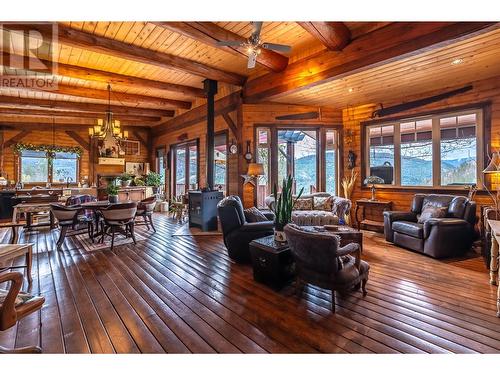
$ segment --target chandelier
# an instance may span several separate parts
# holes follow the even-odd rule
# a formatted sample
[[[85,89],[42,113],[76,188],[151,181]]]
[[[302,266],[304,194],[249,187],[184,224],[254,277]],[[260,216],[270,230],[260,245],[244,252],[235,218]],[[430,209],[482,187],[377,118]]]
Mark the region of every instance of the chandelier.
[[[97,125],[93,126],[88,129],[90,137],[100,139],[113,138],[118,141],[128,139],[128,131],[122,131],[120,121],[113,119],[113,113],[111,110],[111,87],[109,83],[107,87],[108,93],[108,109],[105,113],[104,119],[97,119]]]

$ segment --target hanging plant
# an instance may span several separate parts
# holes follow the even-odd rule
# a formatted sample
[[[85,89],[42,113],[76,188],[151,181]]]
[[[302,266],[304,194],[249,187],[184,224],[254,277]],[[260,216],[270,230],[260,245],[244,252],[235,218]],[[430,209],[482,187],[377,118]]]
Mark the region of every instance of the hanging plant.
[[[66,146],[48,145],[37,145],[29,143],[18,143],[12,146],[16,154],[21,154],[22,152],[27,150],[32,151],[42,152],[46,152],[50,158],[54,157],[54,153],[71,153],[76,154],[79,159],[82,156],[83,152],[82,148],[78,146],[72,146],[64,147]]]

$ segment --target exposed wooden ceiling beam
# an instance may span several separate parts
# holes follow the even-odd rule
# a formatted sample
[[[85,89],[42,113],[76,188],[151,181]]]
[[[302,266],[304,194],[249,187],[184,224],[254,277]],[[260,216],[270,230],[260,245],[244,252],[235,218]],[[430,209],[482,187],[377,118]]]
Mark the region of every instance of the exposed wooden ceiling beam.
[[[0,114],[27,116],[54,117],[61,117],[84,118],[90,118],[95,119],[103,117],[103,112],[90,112],[68,111],[62,111],[45,108],[41,109],[26,108],[0,107]],[[161,117],[128,115],[120,114],[114,114],[114,118],[123,121],[148,122],[157,122],[161,120]]]
[[[172,31],[188,37],[215,48],[217,48],[236,55],[248,58],[248,54],[245,48],[237,46],[233,47],[223,46],[216,45],[218,41],[223,41],[228,40],[233,41],[247,42],[246,38],[223,28],[211,22],[155,22],[156,25],[164,27]],[[273,71],[278,72],[283,71],[288,64],[288,57],[282,55],[274,51],[262,48],[260,53],[257,58],[257,63]]]
[[[64,101],[40,99],[24,98],[10,96],[0,95],[0,104],[19,106],[31,106],[55,109],[60,109],[90,112],[104,112],[108,110],[108,105],[91,103]],[[173,110],[167,110],[138,107],[111,105],[111,109],[114,114],[119,115],[117,114],[140,116],[148,116],[173,117],[175,113]]]
[[[31,131],[29,130],[22,130],[22,131],[11,138],[9,140],[5,141],[3,146],[5,150],[6,149],[19,142],[24,138],[29,135]]]
[[[165,134],[169,132],[174,131],[205,121],[207,116],[207,105],[204,104],[173,118],[161,124],[151,128],[152,136],[154,137]],[[241,91],[237,91],[214,102],[215,109],[214,107],[215,117],[235,110],[241,101]]]
[[[81,136],[76,132],[72,130],[66,130],[65,133],[79,144],[86,150],[89,151],[90,149],[90,143]]]
[[[203,89],[194,87],[153,80],[146,79],[133,76],[120,74],[78,66],[60,63],[57,63],[57,75],[91,81],[105,82],[114,85],[120,85],[131,86],[148,89],[157,89],[180,94],[191,97],[206,97]],[[41,63],[49,66],[50,62],[46,60],[32,58],[20,55],[10,54],[2,52],[2,61],[5,66],[9,66],[16,69],[24,69],[27,67],[32,67],[31,71],[37,71],[36,67]]]
[[[185,109],[191,109],[191,102],[182,101],[157,97],[120,92],[112,90],[111,95],[111,101],[115,102],[117,101],[138,104],[147,104],[170,109],[180,108]],[[57,94],[86,98],[102,100],[108,100],[108,92],[109,91],[78,86],[70,86],[59,82],[56,89],[49,87],[42,86],[22,87],[23,88],[16,87],[17,90],[28,91],[40,91]]]
[[[163,68],[171,69],[240,86],[244,84],[246,77],[240,75],[236,73],[229,72],[188,59],[173,55],[155,51],[112,39],[91,34],[74,29],[58,23],[57,37],[59,43],[70,46],[125,59],[156,66]],[[44,36],[51,37],[52,24],[33,24],[27,25],[17,24],[3,24],[3,28],[14,29],[28,31],[37,31]]]
[[[0,129],[9,130],[44,131],[52,131],[52,129],[65,131],[69,129],[74,129],[78,130],[85,129],[86,132],[89,127],[94,126],[94,123],[74,123],[70,122],[60,123],[39,122],[27,121],[5,121],[0,118]],[[130,123],[122,123],[122,128],[126,129],[136,129],[147,130],[151,128],[142,124]]]
[[[286,70],[280,73],[268,73],[246,83],[244,90],[244,101],[250,103],[269,100],[285,93],[295,92],[366,70],[387,63],[410,57],[426,51],[445,46],[454,42],[487,32],[499,27],[499,23],[493,22],[397,22],[376,30],[353,41],[343,49],[342,53],[329,51],[313,56],[289,65]]]
[[[298,24],[314,37],[317,39],[330,50],[335,51],[340,51],[351,41],[351,33],[348,27],[342,22],[298,22]]]

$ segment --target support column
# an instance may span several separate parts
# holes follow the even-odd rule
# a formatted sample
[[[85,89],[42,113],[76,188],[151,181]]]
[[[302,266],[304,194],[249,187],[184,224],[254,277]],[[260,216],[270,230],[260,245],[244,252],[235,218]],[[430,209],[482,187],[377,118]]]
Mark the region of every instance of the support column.
[[[207,96],[207,124],[206,147],[206,172],[207,186],[211,191],[214,186],[214,152],[215,148],[214,139],[214,135],[215,131],[214,126],[215,121],[214,98],[217,93],[217,81],[209,79],[203,81],[204,85],[204,89]]]

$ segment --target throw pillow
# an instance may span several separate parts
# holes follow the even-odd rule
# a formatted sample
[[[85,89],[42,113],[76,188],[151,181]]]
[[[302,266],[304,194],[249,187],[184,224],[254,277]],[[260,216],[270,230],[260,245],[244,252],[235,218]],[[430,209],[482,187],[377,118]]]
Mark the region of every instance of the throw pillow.
[[[331,197],[313,197],[313,209],[315,210],[328,211],[332,211],[333,207],[333,197],[329,196]]]
[[[246,221],[250,223],[267,221],[269,220],[259,209],[255,207],[250,207],[252,208],[245,209],[244,212],[245,217]]]
[[[294,210],[312,210],[313,208],[313,202],[312,198],[301,198],[297,200],[294,207]]]
[[[446,215],[448,208],[449,207],[438,207],[430,205],[426,205],[422,210],[420,217],[418,219],[418,223],[423,223],[429,219],[432,218],[444,218]]]

